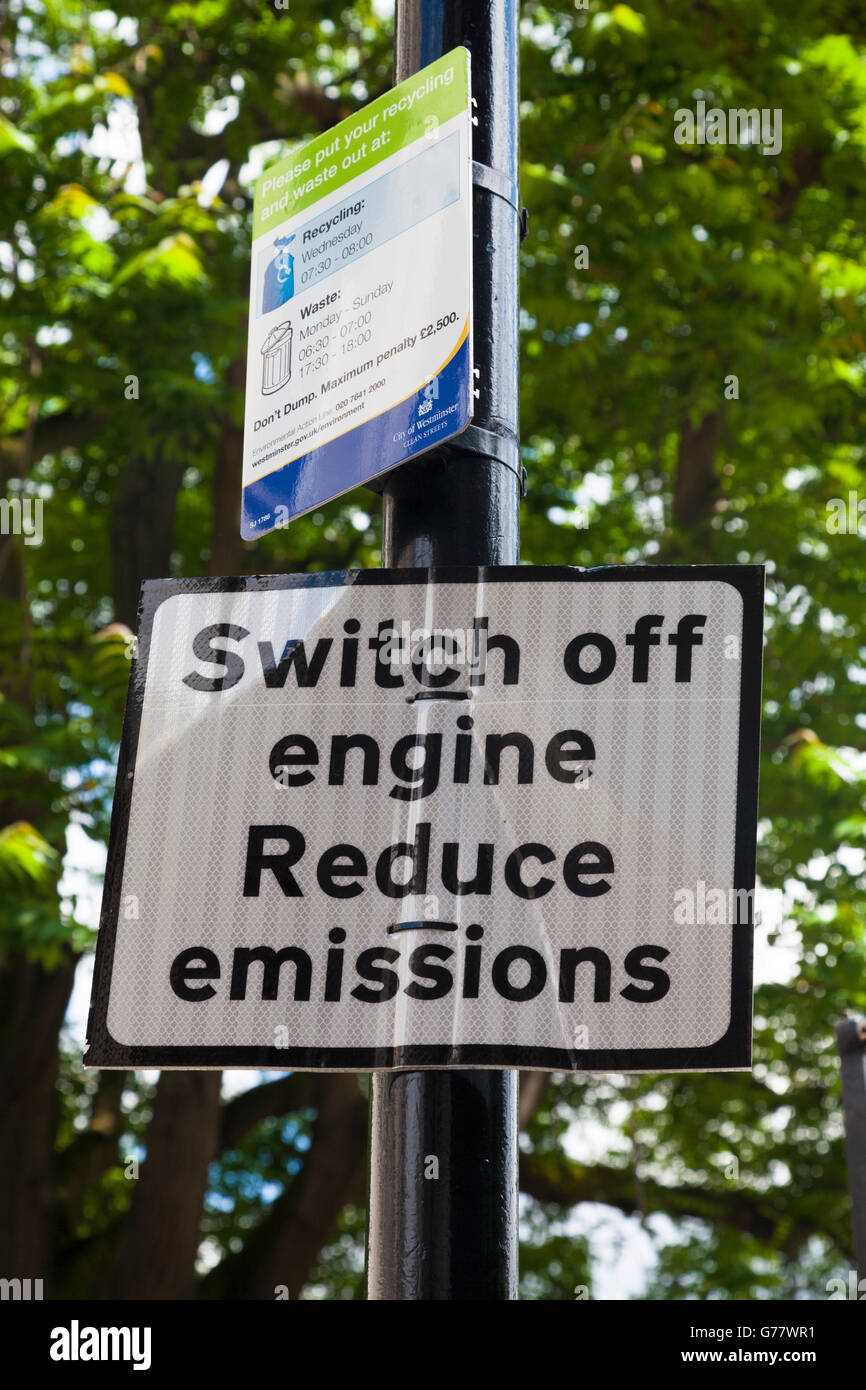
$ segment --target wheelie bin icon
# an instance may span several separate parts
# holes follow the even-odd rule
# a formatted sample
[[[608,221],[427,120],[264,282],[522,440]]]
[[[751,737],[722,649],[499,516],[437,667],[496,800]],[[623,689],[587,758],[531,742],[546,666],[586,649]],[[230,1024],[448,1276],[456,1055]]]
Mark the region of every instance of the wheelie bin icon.
[[[263,395],[270,394],[278,390],[291,379],[292,327],[288,320],[274,328],[268,335],[261,349],[263,361],[261,390]]]

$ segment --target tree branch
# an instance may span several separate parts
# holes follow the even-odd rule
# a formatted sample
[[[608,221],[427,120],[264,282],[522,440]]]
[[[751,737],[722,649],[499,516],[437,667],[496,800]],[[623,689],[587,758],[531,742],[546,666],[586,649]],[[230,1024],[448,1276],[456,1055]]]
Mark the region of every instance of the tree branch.
[[[673,505],[673,520],[679,526],[694,526],[706,516],[711,509],[718,487],[718,481],[715,470],[715,460],[721,434],[722,410],[715,410],[704,415],[696,427],[686,417],[681,424]]]
[[[105,423],[105,417],[101,415],[77,416],[65,411],[37,421],[29,439],[27,430],[0,438],[0,470],[4,481],[13,476],[22,476],[28,467],[45,455],[84,443],[98,433]]]
[[[633,1170],[596,1164],[585,1166],[558,1155],[551,1157],[523,1153],[520,1164],[520,1190],[539,1201],[569,1207],[584,1202],[594,1202],[613,1207],[629,1215],[663,1213],[674,1219],[688,1217],[727,1226],[776,1247],[787,1255],[794,1255],[811,1236],[828,1234],[826,1220],[817,1223],[809,1217],[792,1213],[789,1193],[762,1194],[736,1189],[729,1193],[698,1186],[665,1186],[650,1178],[642,1179],[639,1193]]]
[[[316,1073],[294,1073],[276,1080],[258,1085],[228,1101],[223,1107],[218,1138],[217,1153],[236,1147],[255,1126],[265,1119],[275,1116],[286,1115],[317,1104],[321,1079]]]
[[[367,1107],[354,1074],[336,1074],[320,1078],[320,1097],[311,1146],[300,1173],[271,1207],[268,1215],[247,1237],[241,1251],[226,1258],[203,1278],[199,1286],[200,1297],[223,1299],[273,1299],[278,1285],[286,1288],[291,1299],[298,1297],[322,1249],[332,1237],[340,1212],[347,1202],[363,1200],[366,1153]]]

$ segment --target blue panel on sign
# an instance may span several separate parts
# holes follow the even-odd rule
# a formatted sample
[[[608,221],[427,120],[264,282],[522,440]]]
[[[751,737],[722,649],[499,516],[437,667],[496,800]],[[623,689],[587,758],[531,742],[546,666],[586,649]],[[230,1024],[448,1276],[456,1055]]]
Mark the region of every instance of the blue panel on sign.
[[[242,538],[252,540],[327,500],[367,482],[397,463],[403,462],[465,428],[469,421],[471,395],[468,336],[464,336],[454,356],[429,383],[383,414],[356,427],[349,426],[346,433],[315,450],[276,469],[243,489]]]

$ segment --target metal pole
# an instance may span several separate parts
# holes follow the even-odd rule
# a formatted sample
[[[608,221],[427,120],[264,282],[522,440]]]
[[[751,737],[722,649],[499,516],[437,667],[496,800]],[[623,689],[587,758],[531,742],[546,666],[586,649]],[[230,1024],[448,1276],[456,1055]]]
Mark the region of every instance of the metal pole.
[[[858,1281],[866,1281],[866,1023],[861,1019],[845,1018],[836,1025],[836,1036],[841,1062],[842,1085],[846,1138],[846,1152],[852,1208],[852,1221],[855,1256],[858,1269]]]
[[[475,118],[473,145],[475,180],[473,209],[474,349],[477,394],[472,429],[466,438],[393,472],[383,490],[383,565],[390,567],[515,564],[519,557],[518,348],[518,256],[520,220],[517,204],[518,0],[397,0],[396,81],[401,81],[459,44],[470,49]],[[503,1300],[517,1297],[517,1072],[457,1070],[373,1074],[372,1084],[367,1297],[372,1300]],[[428,1158],[437,1158],[439,1178],[424,1177]]]

